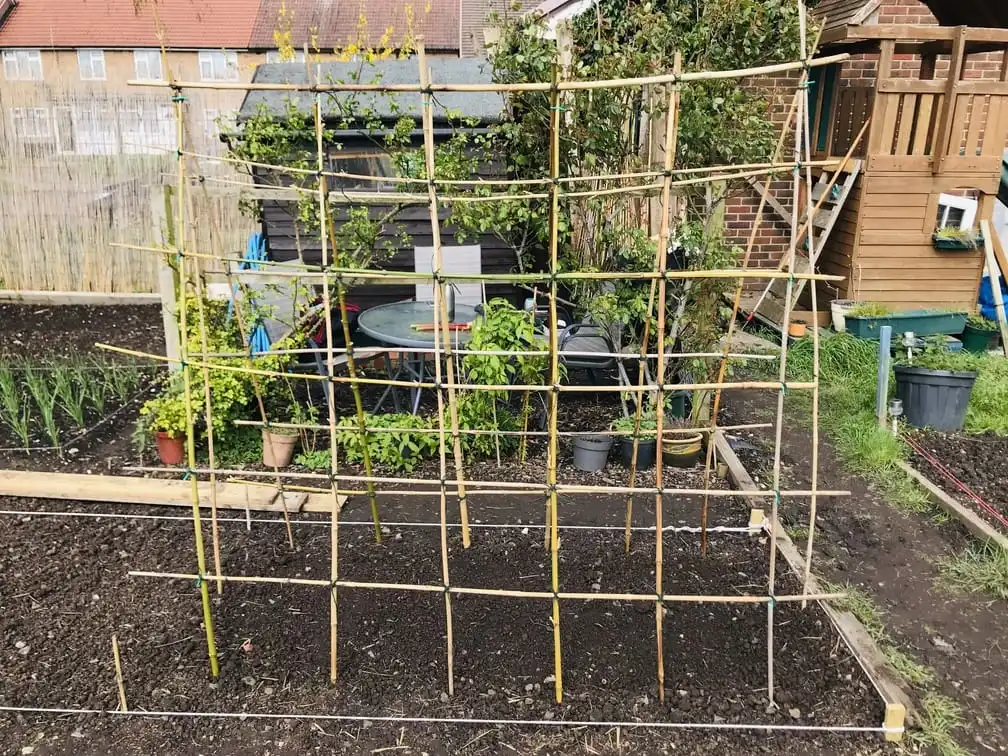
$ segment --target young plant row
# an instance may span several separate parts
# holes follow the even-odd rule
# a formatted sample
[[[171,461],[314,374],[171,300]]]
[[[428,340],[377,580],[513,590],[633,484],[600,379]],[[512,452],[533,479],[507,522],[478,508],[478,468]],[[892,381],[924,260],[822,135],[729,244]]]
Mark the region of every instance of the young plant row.
[[[114,405],[122,405],[136,393],[143,379],[141,370],[133,362],[113,362],[94,357],[83,357],[66,360],[52,360],[32,364],[0,360],[0,422],[21,447],[27,449],[41,444],[57,448],[70,438],[83,432],[90,421],[103,418]]]

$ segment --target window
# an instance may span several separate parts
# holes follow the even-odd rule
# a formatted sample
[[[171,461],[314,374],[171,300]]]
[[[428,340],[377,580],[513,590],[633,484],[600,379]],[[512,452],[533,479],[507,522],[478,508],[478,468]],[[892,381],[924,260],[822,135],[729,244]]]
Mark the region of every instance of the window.
[[[134,51],[135,73],[136,79],[142,81],[157,81],[162,79],[161,52],[156,49],[139,49]]]
[[[10,108],[11,123],[15,137],[24,140],[31,140],[50,139],[52,134],[50,115],[48,108]]]
[[[397,175],[391,156],[383,152],[354,153],[350,151],[341,151],[329,156],[329,172],[352,174],[352,176],[330,178],[330,186],[336,190],[371,191],[394,191],[396,187],[392,182],[371,181],[354,176],[388,177]]]
[[[938,229],[947,228],[956,228],[964,230],[972,229],[977,209],[977,200],[969,197],[945,194],[941,193],[938,199],[938,217],[936,223]]]
[[[4,75],[7,80],[39,80],[43,79],[41,57],[39,49],[17,49],[3,51],[3,59]]]
[[[105,80],[106,76],[106,71],[104,57],[104,51],[99,49],[81,49],[77,51],[80,76],[82,81]]]
[[[271,50],[266,52],[266,62],[270,64],[287,62],[304,64],[306,59],[304,51],[294,51],[286,56],[282,56],[281,50]]]
[[[239,81],[237,53],[232,51],[200,51],[199,56],[200,73],[202,81]]]

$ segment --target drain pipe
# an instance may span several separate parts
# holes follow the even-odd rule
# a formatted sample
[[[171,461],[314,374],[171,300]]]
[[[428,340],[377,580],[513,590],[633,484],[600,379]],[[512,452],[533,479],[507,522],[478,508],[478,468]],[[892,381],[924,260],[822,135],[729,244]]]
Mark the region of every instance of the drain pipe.
[[[887,427],[887,408],[889,385],[889,377],[891,362],[891,346],[892,326],[882,326],[880,330],[876,395],[876,411],[879,427]]]

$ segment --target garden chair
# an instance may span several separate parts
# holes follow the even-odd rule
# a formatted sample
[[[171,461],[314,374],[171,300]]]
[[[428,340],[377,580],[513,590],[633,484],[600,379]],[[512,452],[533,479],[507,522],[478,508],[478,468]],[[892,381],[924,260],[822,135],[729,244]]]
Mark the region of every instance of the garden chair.
[[[568,369],[585,369],[595,385],[602,385],[601,373],[615,368],[620,386],[629,387],[631,383],[624,367],[623,360],[612,356],[618,352],[616,345],[618,341],[605,326],[589,322],[580,322],[565,326],[558,336],[558,347],[562,364]],[[620,398],[624,415],[629,416],[628,402],[621,391]],[[594,351],[599,356],[591,356]]]

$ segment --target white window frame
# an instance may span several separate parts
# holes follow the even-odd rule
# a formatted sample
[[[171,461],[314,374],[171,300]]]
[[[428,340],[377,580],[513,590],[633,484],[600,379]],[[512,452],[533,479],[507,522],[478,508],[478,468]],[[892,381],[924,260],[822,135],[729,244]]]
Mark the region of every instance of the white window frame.
[[[304,64],[306,59],[304,50],[294,50],[291,58],[287,59],[282,59],[280,50],[268,50],[266,53],[266,64],[287,63],[297,63]]]
[[[53,134],[51,114],[48,108],[30,107],[18,107],[8,109],[13,136],[22,141],[39,141],[51,139]],[[44,125],[44,129],[34,130],[31,134],[24,128],[29,122]],[[32,120],[28,121],[31,114]]]
[[[106,81],[106,68],[104,54],[104,50],[95,48],[81,48],[77,50],[78,66],[81,81]]]
[[[135,78],[140,81],[159,81],[163,79],[163,68],[161,55],[161,51],[156,48],[143,48],[134,50],[134,60]],[[152,72],[152,61],[156,62],[156,70]]]
[[[200,51],[198,56],[201,81],[240,81],[237,51],[225,50],[208,50]],[[218,66],[223,66],[223,70],[218,70]]]
[[[32,48],[21,48],[17,49],[4,50],[2,55],[5,80],[12,81],[22,81],[43,80],[43,70],[40,50]]]
[[[962,230],[972,230],[976,216],[978,205],[977,200],[969,197],[940,193],[938,200],[939,218],[937,228],[942,229],[948,227],[949,211],[953,208],[962,210],[963,215],[958,228]]]

